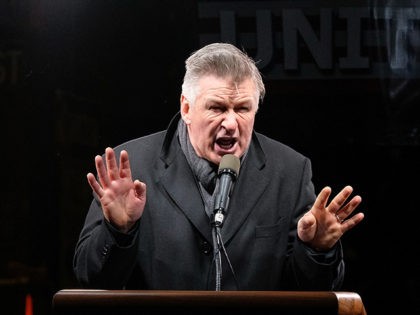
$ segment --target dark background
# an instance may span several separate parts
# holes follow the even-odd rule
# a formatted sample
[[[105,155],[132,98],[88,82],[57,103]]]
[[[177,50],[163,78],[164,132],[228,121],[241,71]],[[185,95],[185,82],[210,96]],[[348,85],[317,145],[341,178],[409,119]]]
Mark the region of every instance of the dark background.
[[[205,33],[219,34],[219,24],[198,14],[206,3],[231,6],[234,1],[122,1],[42,0],[11,1],[1,0],[0,5],[0,114],[2,140],[0,218],[0,307],[8,311],[3,314],[24,314],[24,295],[32,294],[35,315],[49,314],[52,295],[58,290],[78,287],[71,268],[74,247],[91,199],[91,192],[84,175],[94,170],[94,155],[103,153],[104,148],[165,128],[173,115],[177,112],[185,60],[191,52],[206,43]],[[369,314],[413,314],[419,311],[419,221],[420,129],[419,17],[416,17],[406,47],[410,61],[405,75],[379,74],[366,69],[320,71],[316,77],[309,77],[296,70],[275,78],[270,77],[270,65],[260,70],[266,77],[267,96],[257,116],[256,129],[293,147],[312,159],[316,191],[329,184],[335,192],[350,183],[363,198],[361,209],[367,215],[363,223],[343,236],[347,269],[344,290],[360,293]],[[382,46],[362,45],[362,54],[380,62],[384,69],[389,69],[386,35]],[[298,8],[338,7],[339,1],[295,1],[292,6]],[[394,1],[345,1],[347,5],[371,8],[395,7]],[[237,32],[248,32],[256,27],[246,19],[238,21]],[[301,60],[316,64],[302,43]],[[253,55],[255,42],[237,39]],[[363,26],[372,30],[385,27],[367,19]],[[418,7],[418,1],[400,1],[406,7]],[[333,53],[334,63],[342,52],[338,47]],[[235,1],[242,8],[258,1],[246,3]],[[281,63],[281,52],[272,58]],[[270,1],[281,7],[283,1]],[[250,42],[254,45],[248,49],[245,44]],[[340,24],[333,27],[346,28]]]

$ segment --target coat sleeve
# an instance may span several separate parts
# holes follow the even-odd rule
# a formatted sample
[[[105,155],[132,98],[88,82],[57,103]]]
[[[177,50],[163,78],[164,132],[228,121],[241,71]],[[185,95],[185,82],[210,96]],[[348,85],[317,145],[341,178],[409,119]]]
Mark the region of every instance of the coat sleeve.
[[[73,259],[73,268],[75,276],[78,281],[83,287],[90,288],[113,289],[123,289],[125,285],[130,277],[136,262],[137,235],[139,228],[137,223],[135,227],[129,234],[123,234],[117,231],[104,219],[100,205],[95,198],[92,202],[78,241],[76,245],[75,253]]]
[[[314,202],[315,198],[314,186],[312,180],[312,174],[311,163],[309,159],[305,159],[303,169],[299,195],[292,220],[293,227],[290,231],[288,257],[286,267],[283,274],[283,278],[289,286],[298,290],[336,290],[341,287],[344,277],[344,263],[341,242],[338,242],[334,248],[327,252],[315,252],[298,239],[297,232],[297,223],[301,216],[309,210]]]

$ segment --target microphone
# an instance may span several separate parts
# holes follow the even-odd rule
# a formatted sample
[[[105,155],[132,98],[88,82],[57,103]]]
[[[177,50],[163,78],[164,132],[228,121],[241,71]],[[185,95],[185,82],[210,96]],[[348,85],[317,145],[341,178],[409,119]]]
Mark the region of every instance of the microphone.
[[[230,195],[232,191],[234,183],[236,180],[239,172],[240,166],[240,159],[232,154],[227,154],[223,156],[219,165],[218,174],[218,182],[219,180],[218,190],[216,194],[213,213],[213,224],[220,227],[222,226],[225,214],[229,205]]]

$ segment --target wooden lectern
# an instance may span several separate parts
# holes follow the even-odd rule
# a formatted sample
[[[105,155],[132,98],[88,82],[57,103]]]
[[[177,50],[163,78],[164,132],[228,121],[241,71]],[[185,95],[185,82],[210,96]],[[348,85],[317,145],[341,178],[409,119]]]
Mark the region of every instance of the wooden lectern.
[[[53,297],[52,306],[54,315],[157,315],[173,314],[204,315],[210,314],[215,315],[249,314],[256,315],[278,314],[287,315],[366,315],[365,308],[359,295],[352,292],[310,291],[167,291],[145,290],[59,290]]]

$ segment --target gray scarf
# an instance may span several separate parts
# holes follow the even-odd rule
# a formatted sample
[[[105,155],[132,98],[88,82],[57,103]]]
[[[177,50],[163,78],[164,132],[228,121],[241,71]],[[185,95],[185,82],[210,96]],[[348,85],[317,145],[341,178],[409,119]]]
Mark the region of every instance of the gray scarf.
[[[214,201],[213,194],[216,191],[217,175],[218,166],[205,159],[198,157],[189,139],[188,131],[184,122],[181,118],[178,124],[178,135],[181,148],[193,172],[194,173],[199,184],[200,189],[206,212],[210,217],[213,212]]]
[[[189,139],[187,128],[184,121],[180,118],[178,125],[178,135],[181,148],[191,168],[197,179],[204,204],[206,213],[210,216],[213,214],[214,202],[213,194],[217,190],[218,183],[217,178],[218,166],[208,160],[198,157]],[[242,164],[247,155],[248,149],[240,159]]]

